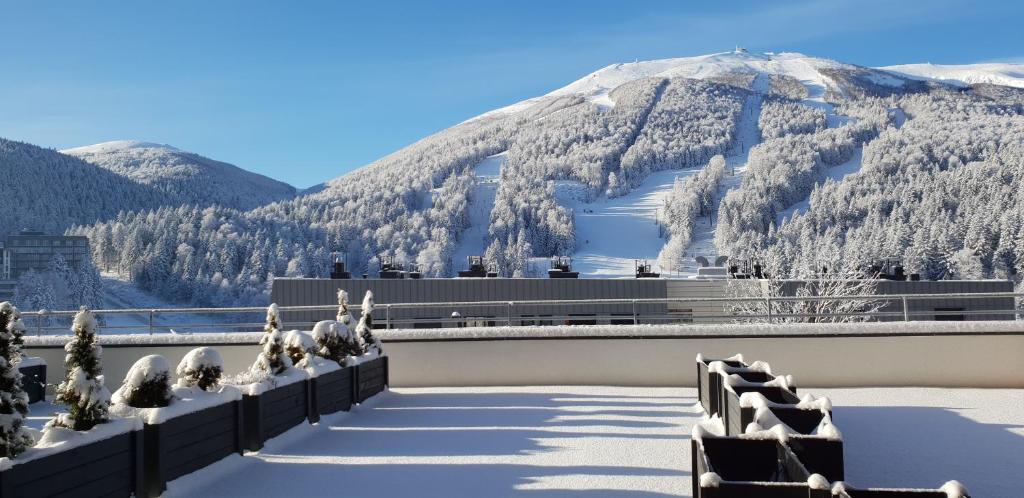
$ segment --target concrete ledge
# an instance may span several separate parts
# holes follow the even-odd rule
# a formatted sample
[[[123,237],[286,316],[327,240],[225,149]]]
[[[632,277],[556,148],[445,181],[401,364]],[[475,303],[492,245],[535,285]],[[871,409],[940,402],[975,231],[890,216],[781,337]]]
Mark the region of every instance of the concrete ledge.
[[[737,353],[783,366],[802,385],[830,387],[915,386],[1024,388],[1024,371],[1018,367],[1024,355],[1024,323],[1008,321],[951,323],[945,322],[775,325],[531,327],[381,331],[390,360],[390,380],[394,387],[431,386],[602,385],[635,386],[693,386],[696,353],[721,358]],[[236,373],[249,367],[259,353],[258,334],[230,334],[232,341],[222,334],[173,336],[187,345],[175,344],[166,336],[104,336],[103,366],[109,388],[115,389],[136,359],[149,354],[162,354],[174,365],[191,349],[202,344],[213,344],[224,358],[226,373]],[[29,337],[27,341],[27,354],[44,358],[50,366],[47,383],[55,384],[63,377],[64,337]],[[204,337],[220,335],[221,341],[204,342]]]

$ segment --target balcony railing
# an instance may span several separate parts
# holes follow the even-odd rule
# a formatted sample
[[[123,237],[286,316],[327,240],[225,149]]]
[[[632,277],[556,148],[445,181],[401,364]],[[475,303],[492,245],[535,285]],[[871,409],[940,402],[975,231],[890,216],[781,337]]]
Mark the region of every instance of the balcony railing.
[[[1014,320],[1021,318],[1020,303],[1024,293],[958,293],[954,294],[910,294],[842,296],[683,298],[494,301],[483,302],[377,303],[374,313],[375,326],[386,328],[537,325],[562,325],[578,323],[627,324],[764,322],[771,323],[852,321],[902,321],[946,319],[991,319]],[[103,321],[102,333],[219,332],[249,332],[262,330],[265,307],[175,308],[93,310]],[[43,311],[22,312],[23,318],[31,333],[38,335],[67,333],[71,318],[77,311]],[[311,329],[315,320],[289,320],[289,314],[322,313],[323,319],[333,317],[338,305],[279,306],[286,329]],[[935,306],[931,309],[915,309],[914,304],[921,301],[952,301],[960,301],[963,306],[952,309]],[[403,311],[430,309],[446,316],[416,317],[403,316]],[[615,308],[616,312],[572,313],[581,306]],[[829,305],[846,308],[842,311],[808,311],[814,306]],[[485,308],[492,313],[496,309],[504,310],[503,316],[483,315],[478,311]],[[350,312],[358,316],[360,305],[349,305]],[[701,305],[704,311],[693,312],[693,305]]]

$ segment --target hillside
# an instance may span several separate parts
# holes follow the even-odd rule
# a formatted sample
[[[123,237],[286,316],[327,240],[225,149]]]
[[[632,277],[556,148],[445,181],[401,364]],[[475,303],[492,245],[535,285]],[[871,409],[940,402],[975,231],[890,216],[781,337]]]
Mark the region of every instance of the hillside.
[[[167,205],[181,205],[181,199],[178,195],[158,190],[113,172],[100,168],[74,157],[33,145],[0,138],[0,168],[6,179],[0,183],[0,196],[4,201],[4,208],[0,210],[0,234],[8,234],[27,227],[52,233],[61,233],[73,224],[90,224],[116,217],[119,211],[147,209]]]
[[[966,265],[981,275],[1013,274],[1018,268],[1016,239],[991,226],[982,231],[979,215],[959,210],[960,203],[933,197],[933,190],[950,193],[955,181],[974,177],[973,191],[956,190],[953,198],[1000,219],[999,228],[1012,231],[1017,210],[1011,188],[1021,180],[1019,141],[1024,120],[1016,89],[987,83],[970,87],[796,54],[753,54],[739,51],[705,56],[611,65],[551,93],[481,115],[425,138],[364,167],[325,183],[321,190],[247,211],[229,208],[175,209],[129,214],[118,221],[81,229],[96,240],[145,248],[130,255],[108,253],[96,255],[104,267],[130,269],[143,262],[146,273],[126,275],[150,291],[203,303],[226,304],[247,302],[265,295],[267,275],[324,276],[330,251],[344,251],[354,272],[373,271],[381,253],[418,266],[427,276],[446,276],[463,267],[462,256],[482,252],[507,276],[529,275],[540,258],[558,254],[574,255],[586,276],[629,276],[633,259],[652,259],[665,271],[684,276],[695,272],[694,255],[752,257],[766,261],[777,274],[799,275],[826,262],[836,267],[858,268],[880,257],[904,257],[917,270],[935,277],[961,275]],[[974,197],[1001,188],[1001,198]],[[930,213],[926,219],[911,216],[915,209]],[[998,171],[1001,176],[988,177],[980,171]]]
[[[296,190],[289,185],[242,169],[236,166],[177,149],[167,145],[133,141],[114,141],[60,151],[180,198],[183,202],[202,205],[217,204],[232,208],[247,209],[296,196]]]

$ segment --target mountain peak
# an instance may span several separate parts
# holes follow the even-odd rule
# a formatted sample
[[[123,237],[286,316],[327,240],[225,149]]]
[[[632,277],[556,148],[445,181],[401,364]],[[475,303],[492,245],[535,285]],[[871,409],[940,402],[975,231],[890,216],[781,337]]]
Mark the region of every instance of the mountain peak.
[[[154,149],[163,150],[171,152],[180,152],[180,150],[170,145],[150,142],[131,140],[117,140],[62,150],[59,152],[67,154],[76,155],[99,154],[134,149]]]

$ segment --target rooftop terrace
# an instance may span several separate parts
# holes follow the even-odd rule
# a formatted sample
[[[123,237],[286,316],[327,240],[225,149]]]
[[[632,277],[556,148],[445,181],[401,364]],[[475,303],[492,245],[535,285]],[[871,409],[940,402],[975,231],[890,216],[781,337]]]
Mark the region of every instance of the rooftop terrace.
[[[545,387],[395,388],[346,413],[327,416],[314,426],[303,424],[268,442],[262,451],[232,457],[170,483],[167,496],[339,496],[398,496],[441,497],[460,496],[627,497],[690,496],[690,429],[703,415],[693,388]],[[807,388],[833,399],[835,421],[844,433],[847,481],[856,485],[937,487],[949,479],[959,479],[977,497],[1016,496],[1019,483],[1013,483],[1012,471],[1024,466],[1024,389],[868,388]],[[33,405],[33,425],[40,425],[47,405]]]

